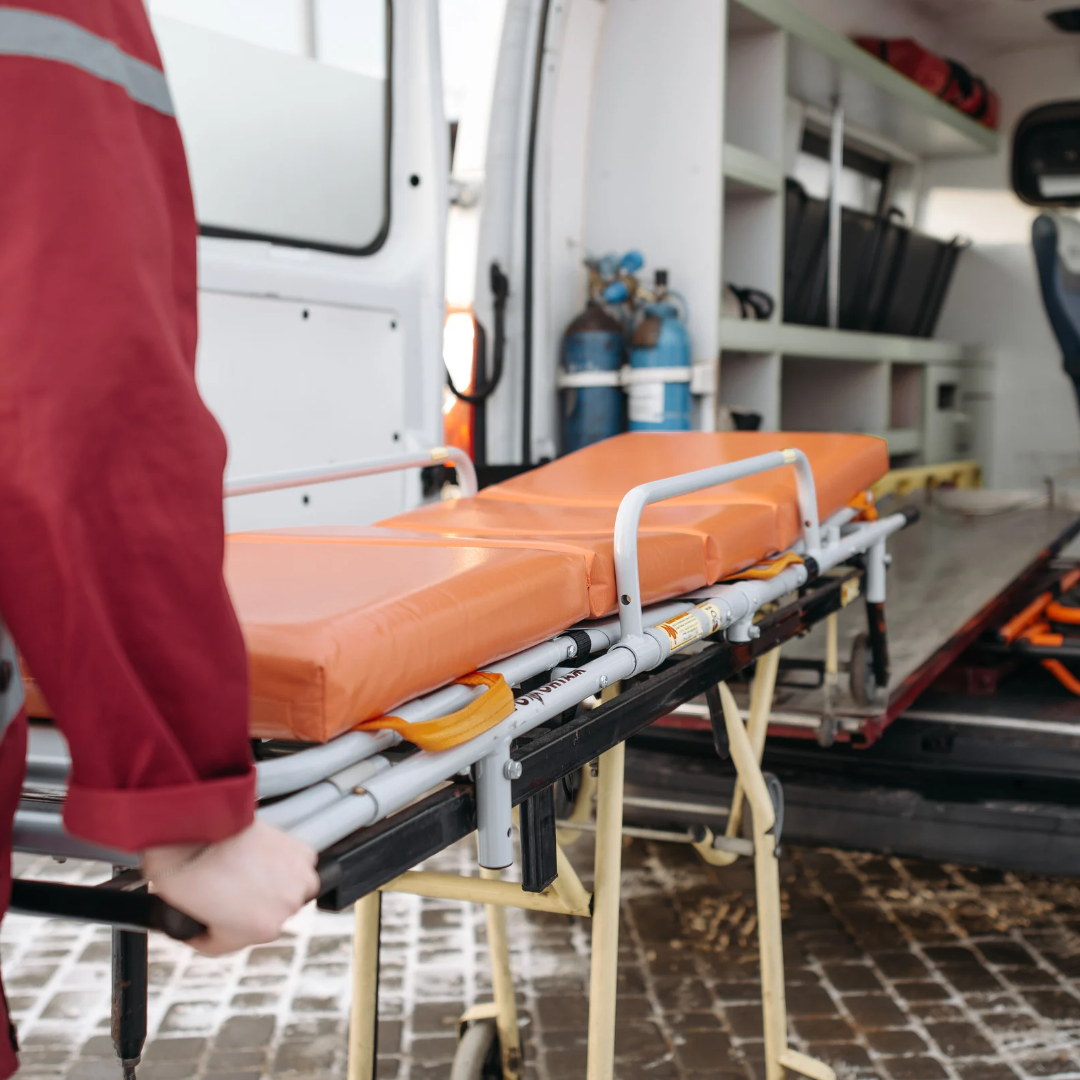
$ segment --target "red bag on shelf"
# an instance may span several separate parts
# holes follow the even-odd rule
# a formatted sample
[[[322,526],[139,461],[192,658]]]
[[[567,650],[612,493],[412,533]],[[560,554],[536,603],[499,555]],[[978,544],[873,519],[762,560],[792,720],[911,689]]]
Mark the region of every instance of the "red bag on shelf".
[[[911,38],[895,38],[855,37],[855,43],[928,91],[989,128],[996,129],[998,122],[998,98],[982,79],[974,76],[960,63],[938,56]]]

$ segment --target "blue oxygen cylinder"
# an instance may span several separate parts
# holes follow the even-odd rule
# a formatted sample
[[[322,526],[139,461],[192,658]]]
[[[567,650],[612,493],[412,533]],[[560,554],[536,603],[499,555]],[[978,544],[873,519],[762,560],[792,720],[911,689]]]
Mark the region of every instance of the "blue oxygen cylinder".
[[[623,430],[624,396],[620,384],[620,373],[624,352],[623,326],[595,303],[590,302],[585,310],[567,327],[563,349],[563,369],[559,379],[564,405],[563,430],[564,452],[571,452],[617,434]]]
[[[628,395],[629,429],[633,431],[689,431],[691,426],[691,357],[689,336],[679,308],[665,299],[645,306],[644,317],[635,330],[631,342]],[[666,292],[666,272],[657,271],[658,293],[663,297]]]

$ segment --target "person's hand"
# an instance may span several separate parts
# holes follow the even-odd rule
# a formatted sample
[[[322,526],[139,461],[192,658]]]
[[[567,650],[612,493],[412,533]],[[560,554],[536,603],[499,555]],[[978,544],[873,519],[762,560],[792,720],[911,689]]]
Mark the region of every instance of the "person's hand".
[[[266,824],[257,821],[242,832],[198,854],[202,845],[181,845],[147,849],[142,856],[143,871],[153,884],[153,891],[170,904],[208,927],[208,933],[188,943],[206,956],[221,956],[251,945],[272,942],[279,936],[283,923],[318,893],[319,881],[316,871],[316,854],[308,845]]]

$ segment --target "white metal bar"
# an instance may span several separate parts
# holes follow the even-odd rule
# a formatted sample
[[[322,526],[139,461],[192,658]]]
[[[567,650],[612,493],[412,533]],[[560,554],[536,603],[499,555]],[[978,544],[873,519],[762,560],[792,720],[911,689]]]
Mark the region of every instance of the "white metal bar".
[[[820,530],[813,474],[805,454],[798,449],[786,449],[640,485],[632,489],[622,500],[616,518],[614,541],[614,553],[622,639],[641,639],[643,628],[637,549],[637,536],[643,509],[648,505],[788,465],[795,467],[802,525],[808,555],[816,555],[820,546]]]
[[[827,315],[829,328],[839,328],[840,287],[841,209],[840,192],[844,142],[844,110],[837,102],[832,112],[830,124],[829,203],[829,218],[827,264]]]
[[[320,746],[270,759],[256,763],[258,798],[271,798],[307,788],[353,764],[393,747],[403,740],[397,732],[385,730],[371,733],[350,732]]]
[[[1053,735],[1080,738],[1080,723],[1060,722],[1014,717],[982,716],[935,710],[910,710],[901,714],[900,719],[910,721],[927,721],[993,730],[1021,731],[1036,734]]]
[[[476,496],[478,486],[475,469],[471,460],[463,451],[454,447],[440,447],[433,450],[337,465],[289,470],[278,473],[237,479],[227,482],[224,487],[224,497],[228,498],[330,482],[452,462],[457,471],[458,484],[464,497]]]

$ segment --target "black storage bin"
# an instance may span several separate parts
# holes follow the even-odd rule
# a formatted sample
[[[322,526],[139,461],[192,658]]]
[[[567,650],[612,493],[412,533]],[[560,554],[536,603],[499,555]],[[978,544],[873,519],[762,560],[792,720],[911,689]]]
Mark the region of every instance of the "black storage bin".
[[[846,207],[841,207],[841,231],[839,328],[926,337],[932,335],[960,251],[966,246],[960,241],[945,242],[913,231],[902,224],[896,209],[883,217]],[[786,196],[784,302],[784,322],[820,326],[827,326],[828,202],[808,196],[798,181],[788,178]]]
[[[785,322],[798,323],[812,323],[818,299],[817,295],[824,266],[823,260],[827,249],[828,223],[828,206],[821,201],[810,198],[798,182],[788,178],[786,186],[785,219],[784,307],[783,316]]]

